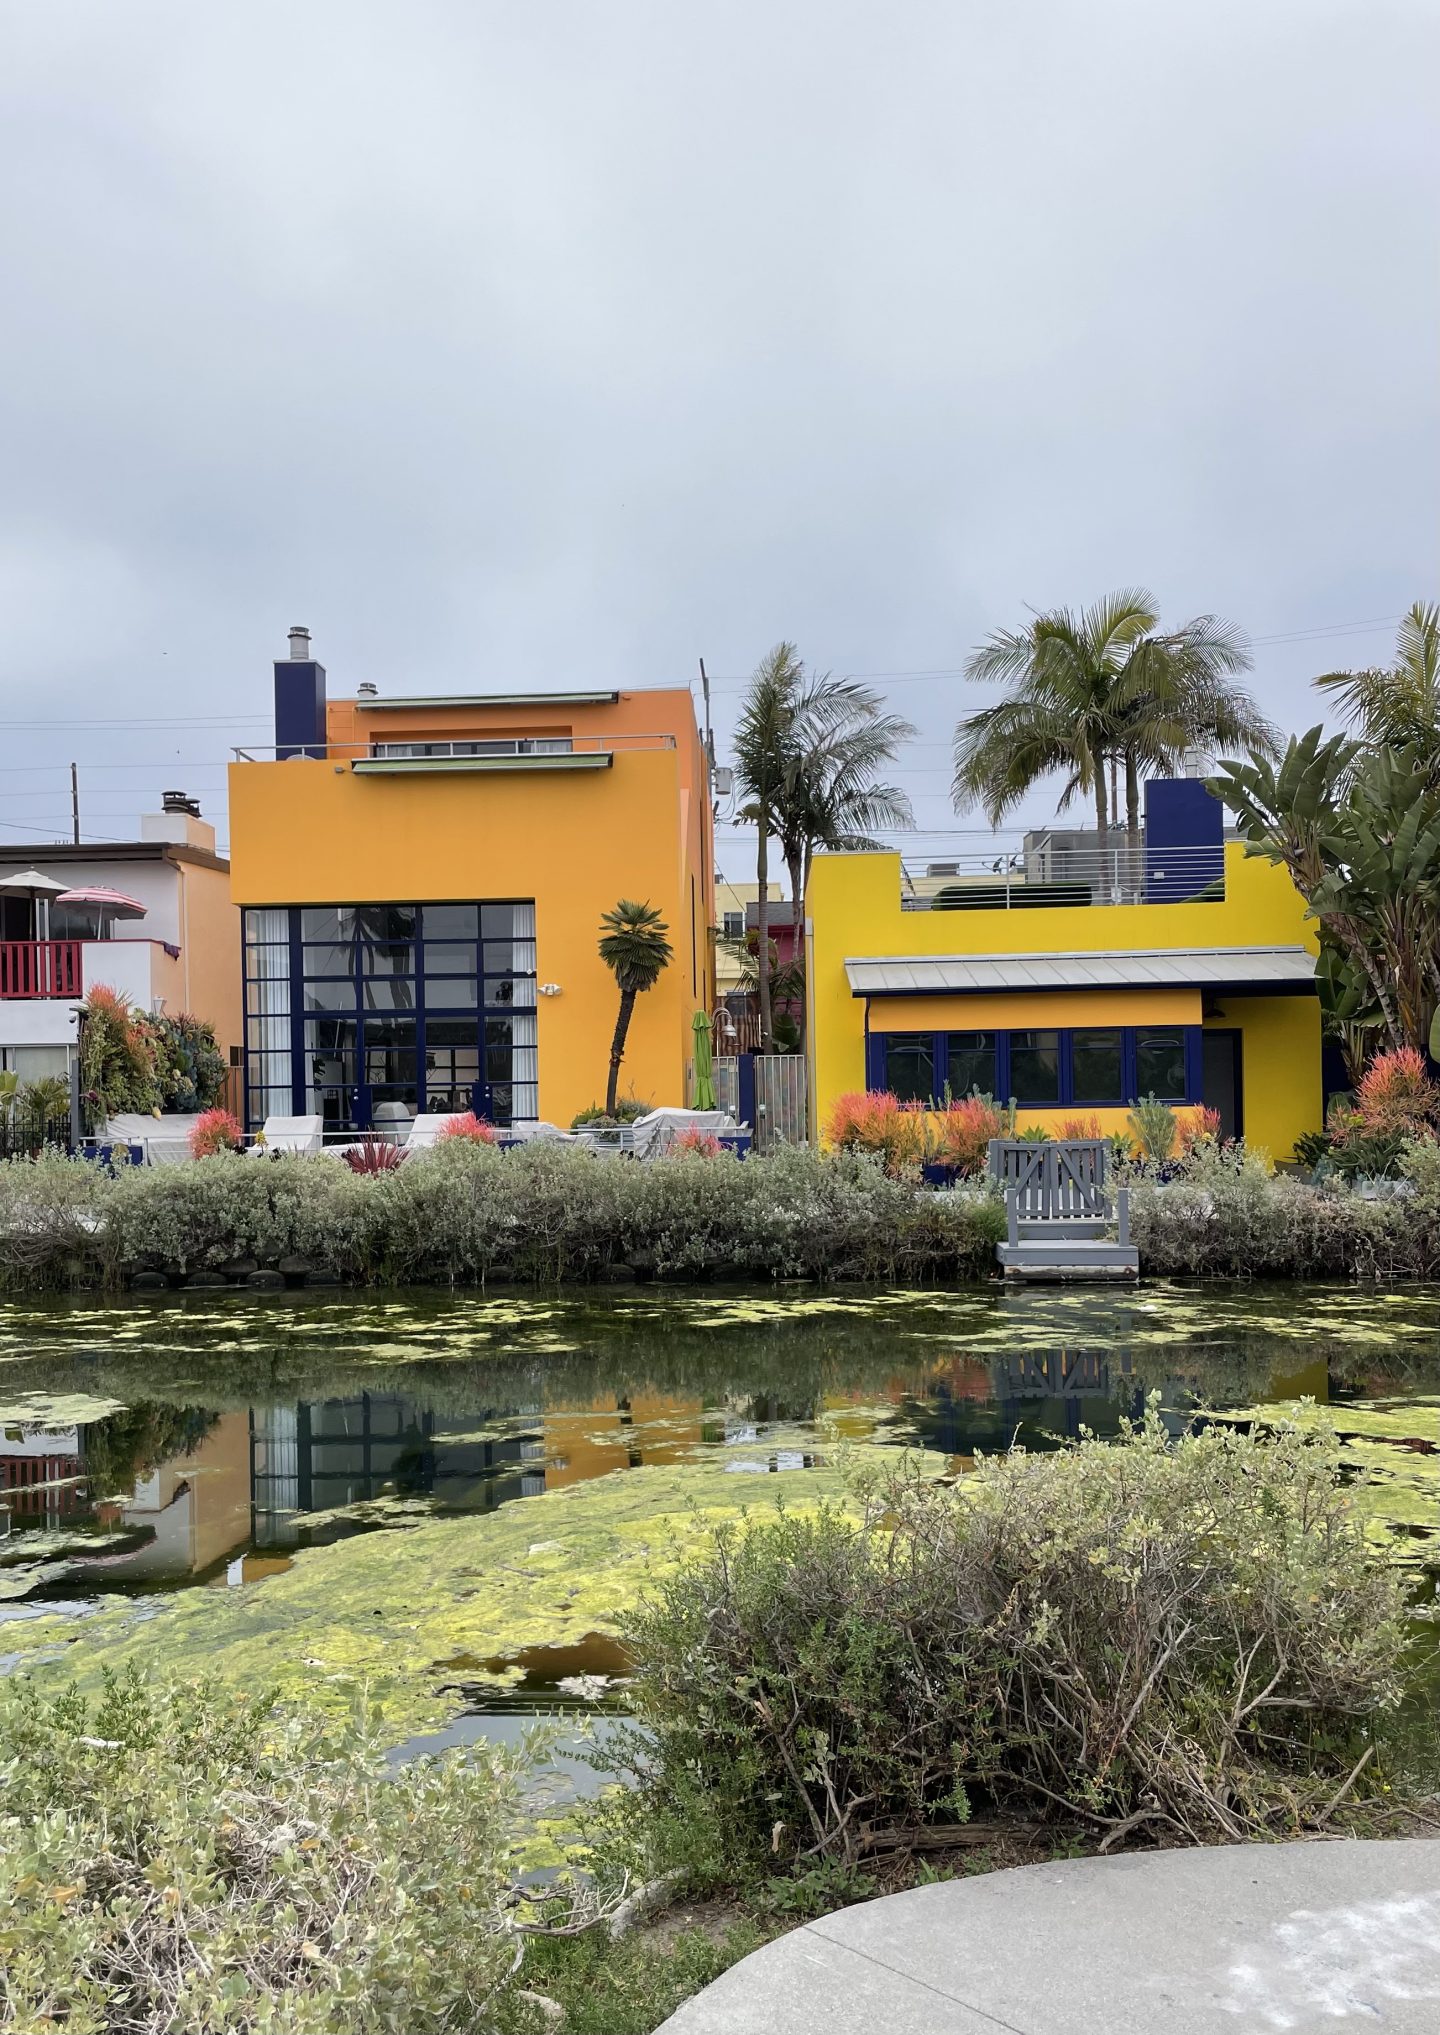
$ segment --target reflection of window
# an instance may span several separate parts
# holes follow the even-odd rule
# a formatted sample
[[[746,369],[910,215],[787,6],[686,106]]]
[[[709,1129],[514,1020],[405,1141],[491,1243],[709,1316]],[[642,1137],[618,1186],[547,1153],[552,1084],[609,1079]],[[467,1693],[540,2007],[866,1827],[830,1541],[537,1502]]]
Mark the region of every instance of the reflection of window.
[[[1011,1091],[1014,1100],[1021,1106],[1041,1106],[1058,1103],[1060,1094],[1059,1075],[1059,1031],[1014,1031],[1011,1035]]]
[[[951,1097],[960,1098],[977,1090],[993,1096],[996,1089],[996,1035],[992,1032],[953,1032],[948,1035],[948,1065],[946,1078]]]
[[[934,1091],[934,1042],[931,1034],[891,1034],[885,1038],[885,1087],[903,1101],[931,1102]]]
[[[1072,1099],[1078,1104],[1118,1104],[1123,1098],[1122,1032],[1118,1029],[1075,1031],[1072,1035]]]
[[[1141,1096],[1153,1095],[1161,1101],[1178,1102],[1185,1100],[1186,1089],[1184,1035],[1179,1031],[1139,1030],[1136,1034],[1136,1072],[1137,1094]]]

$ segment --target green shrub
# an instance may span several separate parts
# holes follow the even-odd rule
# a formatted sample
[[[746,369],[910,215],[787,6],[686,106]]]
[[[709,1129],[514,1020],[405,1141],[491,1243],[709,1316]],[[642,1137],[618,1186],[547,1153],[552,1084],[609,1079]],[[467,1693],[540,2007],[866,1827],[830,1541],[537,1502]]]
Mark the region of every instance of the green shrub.
[[[134,1022],[142,1026],[152,1048],[161,1109],[179,1113],[197,1113],[216,1105],[223,1090],[227,1069],[212,1025],[186,1012],[172,1016],[162,1014],[137,1015]]]
[[[133,1009],[127,998],[104,984],[92,986],[80,1011],[79,1048],[82,1085],[97,1101],[105,1116],[125,1112],[147,1112],[161,1107],[161,1088],[157,1077],[156,1050],[147,1019]]]
[[[270,1268],[291,1257],[346,1279],[389,1283],[505,1281],[548,1283],[604,1278],[616,1266],[664,1278],[959,1279],[989,1271],[1004,1222],[999,1204],[984,1190],[935,1196],[885,1177],[872,1160],[787,1147],[762,1161],[679,1153],[656,1165],[606,1159],[565,1145],[537,1142],[508,1152],[460,1139],[410,1157],[399,1169],[364,1178],[326,1156],[255,1159],[220,1155],[182,1166],[128,1169],[112,1180],[89,1162],[48,1158],[38,1172],[22,1161],[0,1166],[0,1286],[27,1287],[86,1277],[115,1280],[142,1268],[187,1274],[249,1259]]]
[[[1127,1117],[1128,1132],[1144,1160],[1163,1164],[1175,1154],[1180,1135],[1179,1120],[1174,1110],[1152,1093],[1132,1104]]]
[[[1186,1162],[1182,1176],[1161,1184],[1141,1177],[1131,1187],[1131,1232],[1147,1274],[1293,1278],[1431,1276],[1440,1268],[1440,1191],[1383,1201],[1368,1200],[1339,1182],[1314,1187],[1287,1175],[1271,1175],[1264,1155],[1239,1148],[1198,1148]]]
[[[1076,1820],[1114,1837],[1136,1828],[1193,1842],[1291,1835],[1328,1828],[1369,1748],[1371,1727],[1399,1704],[1406,1635],[1399,1582],[1365,1545],[1342,1491],[1334,1436],[1261,1438],[1218,1427],[1173,1444],[1155,1415],[1112,1446],[1088,1438],[1064,1453],[987,1459],[955,1489],[900,1476],[874,1491],[861,1522],[831,1510],[717,1535],[709,1551],[660,1584],[632,1632],[639,1825],[694,1850],[704,1831],[714,1877],[830,1859],[848,1867],[915,1842],[924,1826],[965,1823],[978,1808]]]
[[[503,1754],[480,1749],[390,1772],[366,1728],[325,1726],[213,1687],[153,1687],[132,1671],[91,1709],[72,1692],[48,1700],[26,1685],[0,1684],[0,1922],[6,2026],[63,2026],[74,2035],[140,2030],[287,2031],[287,2035],[353,2035],[356,2030],[453,2031],[484,2025],[486,2004],[509,1979],[515,1957],[504,1919],[508,1885],[506,1832],[515,1770]]]
[[[648,1113],[652,1105],[632,1097],[618,1100],[613,1112],[606,1109],[605,1105],[594,1103],[572,1116],[571,1129],[590,1127],[615,1127],[633,1123]]]

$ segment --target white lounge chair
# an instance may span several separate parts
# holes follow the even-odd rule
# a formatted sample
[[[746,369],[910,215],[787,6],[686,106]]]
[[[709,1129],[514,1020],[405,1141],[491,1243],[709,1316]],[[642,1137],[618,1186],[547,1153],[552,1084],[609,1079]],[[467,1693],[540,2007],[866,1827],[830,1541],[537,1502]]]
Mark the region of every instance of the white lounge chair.
[[[266,1156],[278,1153],[307,1155],[321,1152],[323,1144],[323,1116],[318,1114],[299,1116],[268,1116],[258,1141],[250,1147],[250,1156]]]
[[[415,1116],[403,1141],[403,1149],[408,1152],[419,1149],[428,1149],[436,1143],[444,1125],[465,1112],[450,1110],[437,1113],[425,1113]]]
[[[685,1132],[713,1133],[720,1130],[732,1130],[737,1127],[734,1118],[724,1110],[702,1110],[663,1106],[639,1118],[630,1128],[633,1134],[632,1150],[637,1158],[648,1158],[663,1155]]]
[[[198,1114],[171,1114],[158,1117],[145,1113],[120,1113],[110,1118],[100,1136],[100,1142],[142,1148],[145,1164],[156,1165],[190,1162],[193,1157],[189,1143],[189,1134],[198,1120]]]

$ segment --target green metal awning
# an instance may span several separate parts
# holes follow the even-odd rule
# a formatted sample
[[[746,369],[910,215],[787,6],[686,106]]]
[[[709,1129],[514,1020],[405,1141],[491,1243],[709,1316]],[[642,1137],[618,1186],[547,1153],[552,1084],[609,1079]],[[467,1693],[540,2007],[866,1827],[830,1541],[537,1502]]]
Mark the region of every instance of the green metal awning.
[[[355,774],[368,775],[482,773],[515,773],[595,771],[610,768],[613,762],[612,751],[574,753],[461,756],[372,757],[354,760],[350,767]]]

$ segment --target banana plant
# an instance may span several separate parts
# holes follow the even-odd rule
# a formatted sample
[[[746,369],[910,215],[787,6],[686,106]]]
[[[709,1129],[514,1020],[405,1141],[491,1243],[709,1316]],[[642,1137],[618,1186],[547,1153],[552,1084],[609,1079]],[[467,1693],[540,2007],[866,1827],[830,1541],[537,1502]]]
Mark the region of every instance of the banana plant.
[[[1251,851],[1285,866],[1318,925],[1321,949],[1317,980],[1330,1027],[1347,1042],[1347,1061],[1360,1041],[1352,1028],[1376,1029],[1390,1047],[1430,1045],[1440,1001],[1440,793],[1434,782],[1433,759],[1415,748],[1397,750],[1360,744],[1317,727],[1290,742],[1278,765],[1262,759],[1223,763],[1209,786],[1235,814]]]

